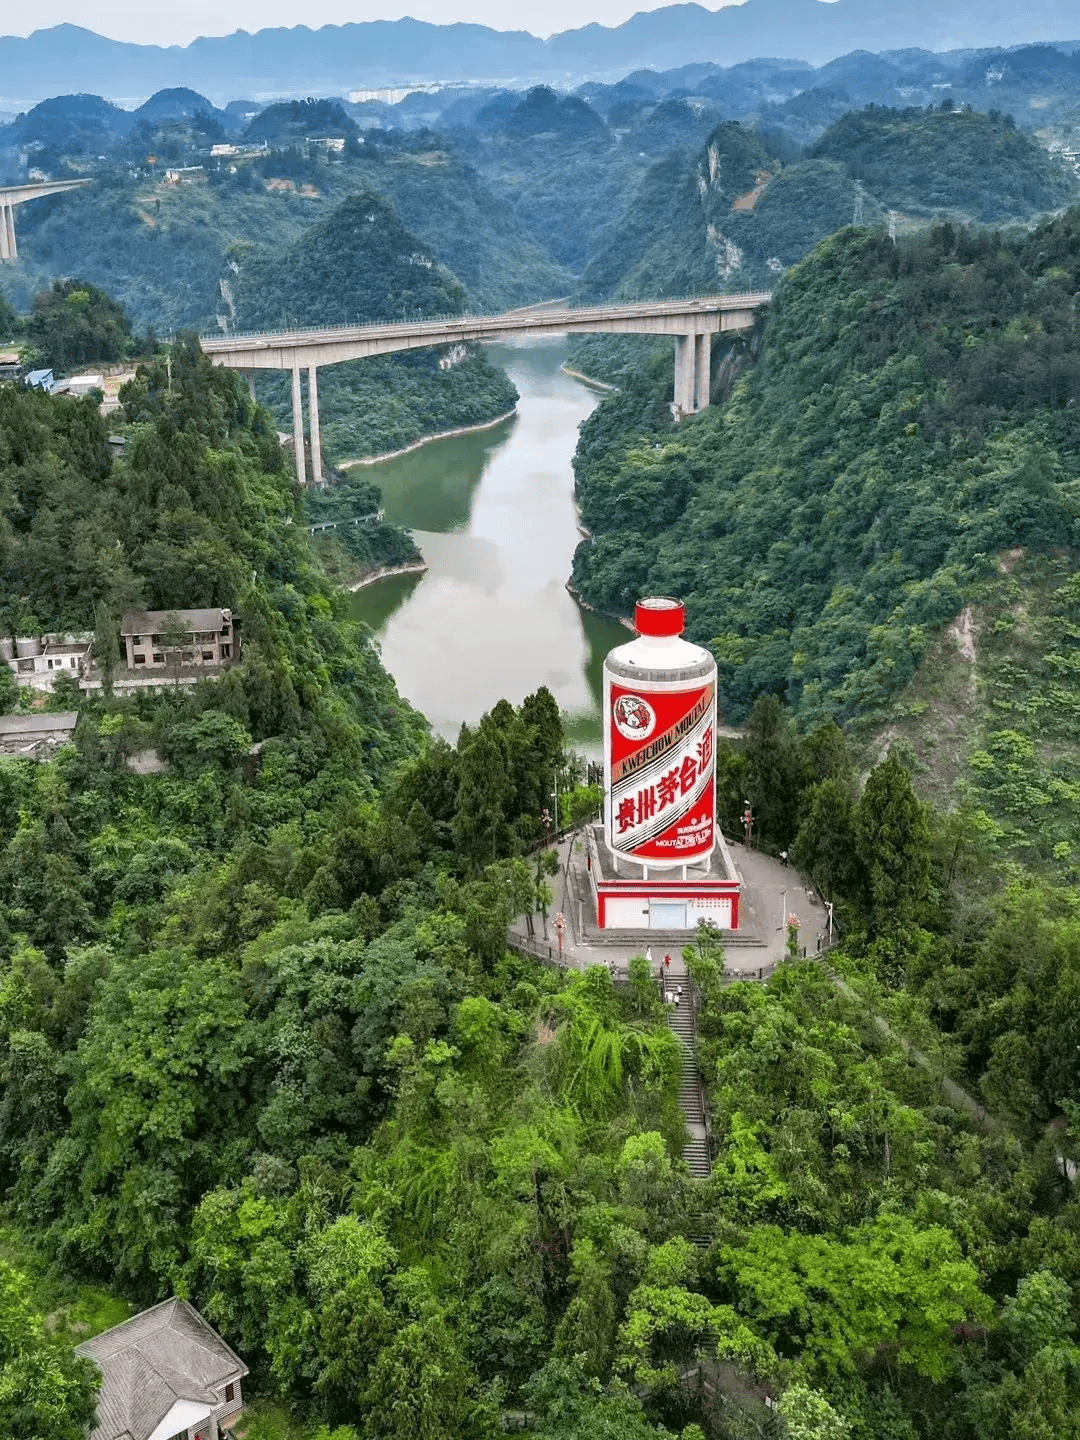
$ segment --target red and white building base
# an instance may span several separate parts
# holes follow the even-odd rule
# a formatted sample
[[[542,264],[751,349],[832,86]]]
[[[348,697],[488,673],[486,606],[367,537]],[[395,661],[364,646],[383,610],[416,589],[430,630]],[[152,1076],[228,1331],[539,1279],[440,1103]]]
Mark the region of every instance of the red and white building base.
[[[738,931],[741,883],[726,845],[717,827],[713,851],[703,860],[673,868],[655,868],[613,853],[605,842],[603,825],[594,825],[586,831],[587,863],[598,930],[694,931],[700,921],[707,921],[722,930]]]

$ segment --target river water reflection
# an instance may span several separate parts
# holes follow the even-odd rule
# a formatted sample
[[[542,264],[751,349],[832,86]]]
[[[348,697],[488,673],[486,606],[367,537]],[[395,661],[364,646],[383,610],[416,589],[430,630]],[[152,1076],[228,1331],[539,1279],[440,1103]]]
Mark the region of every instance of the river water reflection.
[[[516,416],[491,429],[431,443],[406,455],[371,466],[370,478],[381,487],[387,519],[411,529],[430,569],[423,575],[393,576],[355,593],[351,612],[376,630],[385,663],[403,695],[427,716],[436,730],[453,741],[462,722],[474,722],[503,697],[516,704],[542,684],[548,686],[567,717],[570,734],[577,747],[597,755],[601,739],[599,698],[603,657],[611,647],[630,638],[625,628],[584,611],[564,589],[579,536],[575,523],[571,461],[580,424],[597,404],[597,394],[559,369],[567,350],[563,341],[489,347],[490,358],[509,372],[521,395]]]

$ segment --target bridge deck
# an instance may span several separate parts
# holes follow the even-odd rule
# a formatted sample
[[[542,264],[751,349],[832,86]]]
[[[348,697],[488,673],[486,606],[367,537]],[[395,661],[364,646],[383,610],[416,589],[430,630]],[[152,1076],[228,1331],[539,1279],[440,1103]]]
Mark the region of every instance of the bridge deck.
[[[35,182],[23,185],[0,186],[0,206],[14,206],[33,199],[63,192],[93,184],[92,178],[81,178],[68,180]]]
[[[758,309],[771,299],[771,292],[745,293],[574,308],[557,301],[493,315],[463,315],[388,322],[209,335],[202,338],[202,348],[215,364],[248,373],[253,395],[255,370],[283,369],[292,371],[293,440],[298,484],[306,484],[306,470],[301,371],[307,368],[312,469],[315,484],[322,481],[321,439],[318,415],[317,376],[318,367],[404,350],[479,341],[562,335],[568,333],[637,333],[675,337],[674,418],[697,413],[709,405],[711,336],[719,331],[751,328]]]
[[[450,343],[464,339],[505,338],[605,328],[640,328],[642,333],[679,334],[709,326],[709,321],[726,314],[752,312],[770,300],[772,292],[749,292],[742,294],[695,297],[691,299],[647,301],[599,306],[520,309],[494,315],[459,315],[366,324],[295,328],[208,335],[201,338],[204,353],[243,369],[242,356],[250,353],[252,365],[258,367],[263,351],[332,350],[342,347],[371,346],[373,351]]]

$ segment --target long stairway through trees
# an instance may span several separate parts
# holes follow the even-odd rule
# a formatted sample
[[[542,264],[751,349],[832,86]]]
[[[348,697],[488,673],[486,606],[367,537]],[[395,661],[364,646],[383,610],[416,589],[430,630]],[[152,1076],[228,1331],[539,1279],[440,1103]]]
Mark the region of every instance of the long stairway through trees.
[[[691,984],[687,982],[678,1003],[668,1007],[667,1022],[678,1038],[682,1049],[682,1072],[680,1086],[680,1104],[686,1116],[689,1138],[682,1155],[691,1175],[696,1178],[708,1178],[712,1173],[701,1080],[697,1062],[696,1031]]]

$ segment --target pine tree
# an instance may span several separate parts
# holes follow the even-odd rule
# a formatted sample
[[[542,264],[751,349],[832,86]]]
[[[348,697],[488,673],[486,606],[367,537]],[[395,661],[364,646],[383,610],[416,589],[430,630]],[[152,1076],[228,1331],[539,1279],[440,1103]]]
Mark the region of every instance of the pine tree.
[[[908,772],[892,753],[871,772],[856,811],[855,826],[858,855],[865,874],[865,907],[870,930],[875,935],[892,933],[918,921],[929,892],[931,835],[923,807],[915,794]]]

